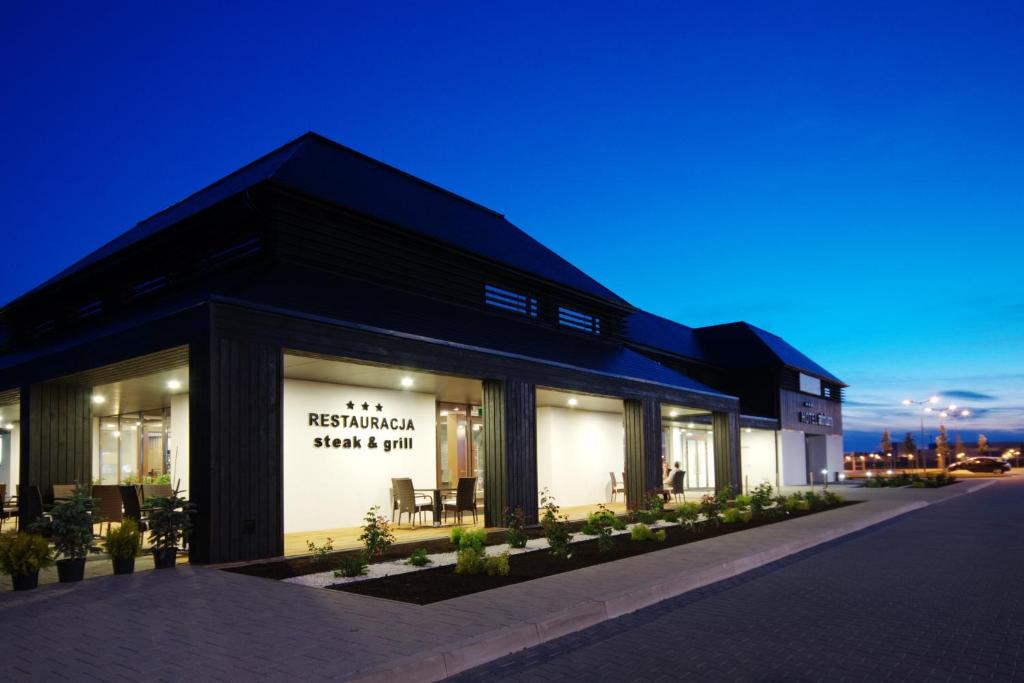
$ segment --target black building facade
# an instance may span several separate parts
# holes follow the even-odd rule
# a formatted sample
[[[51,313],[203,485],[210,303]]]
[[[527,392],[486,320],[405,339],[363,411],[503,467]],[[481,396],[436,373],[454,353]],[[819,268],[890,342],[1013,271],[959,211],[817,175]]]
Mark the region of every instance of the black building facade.
[[[614,494],[617,475],[630,505],[661,485],[665,463],[684,458],[694,490],[803,482],[820,470],[842,471],[841,382],[776,336],[743,323],[694,329],[642,312],[488,209],[314,134],[307,134],[157,214],[0,310],[0,375],[1,477],[13,488],[36,486],[46,497],[54,485],[81,482],[105,485],[152,480],[180,482],[198,510],[189,558],[206,563],[284,556],[286,534],[341,525],[369,503],[387,508],[387,480],[412,472],[423,485],[450,486],[460,477],[476,476],[486,524],[499,525],[518,506],[535,522],[540,487],[582,505]]]

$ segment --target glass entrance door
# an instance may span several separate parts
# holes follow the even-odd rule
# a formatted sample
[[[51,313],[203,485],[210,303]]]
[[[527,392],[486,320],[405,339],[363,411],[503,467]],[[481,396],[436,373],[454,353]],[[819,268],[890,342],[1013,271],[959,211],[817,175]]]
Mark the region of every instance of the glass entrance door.
[[[438,403],[437,424],[437,479],[439,488],[456,488],[460,477],[476,477],[477,501],[482,502],[484,473],[483,468],[483,420],[480,406],[446,403]]]

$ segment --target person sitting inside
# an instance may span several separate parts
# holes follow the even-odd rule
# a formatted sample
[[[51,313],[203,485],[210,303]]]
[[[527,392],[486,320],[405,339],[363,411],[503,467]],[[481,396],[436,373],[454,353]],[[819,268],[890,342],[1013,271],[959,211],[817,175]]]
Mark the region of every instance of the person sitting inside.
[[[665,477],[663,481],[663,489],[662,493],[665,500],[668,501],[672,490],[673,481],[677,472],[681,474],[680,463],[675,461],[672,468]]]

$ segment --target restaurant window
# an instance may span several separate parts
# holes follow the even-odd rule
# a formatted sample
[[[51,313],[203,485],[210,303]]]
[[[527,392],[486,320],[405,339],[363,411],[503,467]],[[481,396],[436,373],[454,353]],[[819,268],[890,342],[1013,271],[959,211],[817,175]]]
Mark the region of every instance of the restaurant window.
[[[483,418],[480,406],[439,402],[437,406],[437,474],[438,487],[444,489],[457,487],[459,478],[476,476],[477,500],[482,502],[484,482],[484,457]]]

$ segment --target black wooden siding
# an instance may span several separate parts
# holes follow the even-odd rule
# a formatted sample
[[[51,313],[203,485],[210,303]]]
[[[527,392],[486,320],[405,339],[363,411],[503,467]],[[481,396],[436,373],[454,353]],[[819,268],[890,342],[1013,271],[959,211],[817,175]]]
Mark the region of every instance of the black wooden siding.
[[[720,489],[725,486],[729,486],[735,494],[740,492],[741,473],[739,435],[739,417],[737,413],[714,412],[712,418],[714,455],[716,479],[716,487]]]
[[[485,450],[485,523],[489,526],[500,526],[507,523],[506,512],[514,512],[519,506],[523,509],[528,524],[537,523],[538,493],[536,450],[536,392],[534,384],[517,380],[484,380],[483,385],[483,406]]]
[[[661,469],[661,441],[660,402],[654,399],[624,400],[625,456],[625,487],[627,506],[632,509],[642,506],[647,493],[655,489],[660,489],[662,484]]]
[[[42,383],[24,388],[21,393],[21,422],[20,485],[38,485],[44,498],[51,497],[53,484],[89,484],[91,479],[92,436],[91,425],[91,391],[89,387],[68,384]]]

